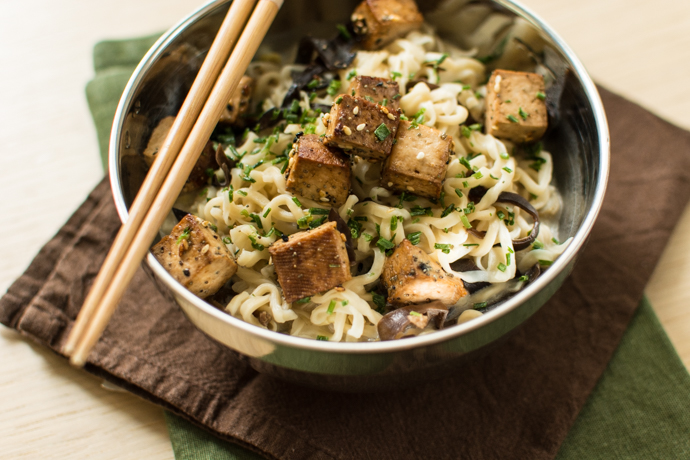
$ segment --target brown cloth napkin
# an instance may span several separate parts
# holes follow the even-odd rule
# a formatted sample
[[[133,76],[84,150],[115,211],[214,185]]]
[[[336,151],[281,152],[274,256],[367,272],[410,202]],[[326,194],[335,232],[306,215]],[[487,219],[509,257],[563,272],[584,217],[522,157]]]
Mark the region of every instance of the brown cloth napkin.
[[[607,91],[601,90],[611,127],[612,149],[611,177],[605,204],[585,249],[572,275],[554,297],[514,335],[482,358],[458,369],[454,376],[409,390],[392,393],[360,395],[328,393],[293,386],[256,373],[244,358],[214,342],[193,327],[141,269],[138,273],[99,343],[90,356],[86,369],[161,405],[224,438],[276,458],[404,459],[409,458],[552,459],[620,340],[668,238],[690,195],[690,134],[658,118],[643,109]],[[99,185],[55,237],[46,246],[0,301],[0,321],[58,352],[120,224],[105,180]]]

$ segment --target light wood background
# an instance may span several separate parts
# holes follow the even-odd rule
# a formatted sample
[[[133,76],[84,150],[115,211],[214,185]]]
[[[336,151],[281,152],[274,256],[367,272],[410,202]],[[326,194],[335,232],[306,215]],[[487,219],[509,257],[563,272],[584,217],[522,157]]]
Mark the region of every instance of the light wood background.
[[[3,221],[2,262],[0,266],[0,292],[4,292],[102,177],[95,134],[84,96],[85,83],[93,76],[91,54],[93,44],[100,39],[134,37],[166,29],[201,4],[198,0],[38,0],[30,1],[0,0],[0,198]],[[161,409],[131,395],[104,389],[98,380],[68,366],[61,358],[24,340],[14,332],[0,326],[0,441],[0,458],[60,458],[169,459],[173,456]],[[690,128],[690,20],[690,1],[678,0],[523,0],[524,4],[548,22],[571,46],[597,81],[683,127]],[[690,366],[690,255],[690,211],[688,207],[646,291],[686,366]]]

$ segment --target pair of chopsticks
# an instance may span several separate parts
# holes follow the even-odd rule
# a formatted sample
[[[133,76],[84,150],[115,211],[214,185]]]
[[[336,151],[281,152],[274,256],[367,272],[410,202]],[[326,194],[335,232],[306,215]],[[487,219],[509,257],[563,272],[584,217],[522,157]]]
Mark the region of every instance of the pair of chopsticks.
[[[226,106],[281,6],[284,0],[257,0],[234,0],[215,38],[207,56],[164,142],[131,207],[127,221],[121,228],[99,272],[62,350],[75,366],[83,366],[90,351],[97,342],[162,224],[176,200]]]

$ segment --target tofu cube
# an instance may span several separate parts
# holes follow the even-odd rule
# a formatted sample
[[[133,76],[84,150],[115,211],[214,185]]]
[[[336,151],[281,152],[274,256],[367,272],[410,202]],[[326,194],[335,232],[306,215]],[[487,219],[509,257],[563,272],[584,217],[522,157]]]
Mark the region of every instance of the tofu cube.
[[[322,203],[328,203],[334,207],[338,207],[345,203],[351,187],[351,170],[349,157],[341,152],[330,149],[324,145],[319,136],[314,134],[301,135],[295,144],[289,160],[289,168],[286,174],[286,188],[290,193]]]
[[[355,10],[351,17],[355,33],[363,37],[362,45],[364,49],[370,50],[379,49],[394,40],[421,26],[424,19],[418,9],[414,0],[364,0]]]
[[[225,124],[241,124],[241,116],[245,114],[249,111],[254,85],[254,80],[250,77],[245,75],[241,78],[237,87],[231,96],[229,101],[220,118],[219,122]]]
[[[384,263],[382,274],[382,283],[388,292],[388,302],[394,305],[399,306],[429,302],[438,300],[447,305],[453,305],[462,297],[468,294],[461,279],[444,272],[438,263],[430,259],[424,251],[414,245],[406,239],[396,247],[393,253]]]
[[[218,168],[215,158],[215,153],[212,142],[209,141],[202,152],[187,180],[183,189],[184,192],[192,191],[200,188],[207,184],[209,177],[208,170]],[[162,119],[154,129],[147,145],[143,153],[144,160],[149,167],[153,164],[175,120],[175,116],[170,116]]]
[[[415,127],[408,121],[401,121],[399,127],[395,144],[390,155],[385,162],[382,170],[381,185],[389,190],[412,193],[416,195],[438,200],[447,171],[447,164],[453,152],[453,145],[452,138],[433,128],[422,125]]]
[[[527,143],[535,141],[542,137],[547,128],[548,116],[545,102],[543,96],[545,89],[543,77],[534,73],[502,70],[494,70],[487,84],[485,127],[485,132],[498,138],[505,139],[518,143]]]
[[[338,286],[351,279],[349,260],[345,243],[345,236],[337,230],[335,222],[328,222],[314,229],[301,232],[291,235],[287,241],[278,240],[269,247],[278,281],[283,290],[283,295],[288,303],[323,292]]]
[[[397,114],[399,107],[399,98],[401,97],[398,83],[394,81],[376,77],[364,76],[357,76],[351,81],[348,93],[354,96],[366,99],[370,101],[387,107],[390,112]]]
[[[328,125],[324,142],[327,146],[340,148],[350,153],[371,161],[381,161],[386,159],[390,154],[396,134],[399,122],[399,116],[386,108],[362,98],[343,95],[336,100],[327,116]]]
[[[171,275],[187,289],[201,298],[205,298],[216,293],[237,271],[237,265],[231,253],[223,243],[220,237],[211,227],[210,223],[192,215],[188,214],[174,227],[170,235],[166,236],[152,248],[152,252],[155,257]]]

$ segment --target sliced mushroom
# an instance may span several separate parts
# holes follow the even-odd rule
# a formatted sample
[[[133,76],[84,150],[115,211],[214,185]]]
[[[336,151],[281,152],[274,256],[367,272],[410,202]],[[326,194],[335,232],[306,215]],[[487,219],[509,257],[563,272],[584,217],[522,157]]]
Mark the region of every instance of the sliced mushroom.
[[[220,143],[216,151],[215,157],[216,161],[222,170],[224,174],[224,178],[223,182],[219,182],[220,187],[225,187],[229,185],[231,181],[231,169],[235,166],[235,162],[226,156],[223,149]]]
[[[436,301],[425,304],[413,305],[400,308],[392,311],[382,317],[377,326],[379,336],[381,340],[394,340],[418,335],[430,325],[436,329],[442,329],[448,314],[448,309],[441,301]]]
[[[520,239],[513,240],[514,251],[519,251],[528,248],[538,235],[540,222],[537,210],[524,198],[516,193],[508,192],[501,192],[496,201],[498,203],[507,203],[518,207],[522,209],[532,217],[534,222],[533,227],[528,236]],[[484,187],[476,187],[469,192],[469,199],[475,202],[480,201],[487,191]],[[486,232],[481,232],[470,228],[469,232],[478,238],[484,238]]]

